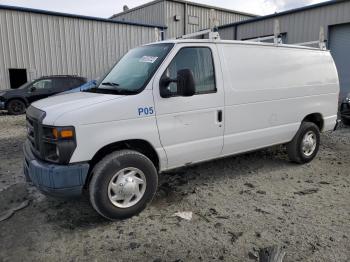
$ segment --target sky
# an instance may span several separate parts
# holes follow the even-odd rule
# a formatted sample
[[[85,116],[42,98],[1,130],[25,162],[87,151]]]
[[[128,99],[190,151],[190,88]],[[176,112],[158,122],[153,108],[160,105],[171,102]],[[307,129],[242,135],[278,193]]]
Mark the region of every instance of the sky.
[[[25,7],[75,14],[100,17],[107,18],[117,13],[122,12],[123,6],[126,5],[130,8],[132,8],[151,1],[151,0],[91,0],[0,0],[0,4]],[[189,1],[192,2],[199,2],[203,4],[211,5],[229,9],[261,15],[265,15],[273,13],[287,10],[308,5],[328,1],[326,0],[200,0]]]

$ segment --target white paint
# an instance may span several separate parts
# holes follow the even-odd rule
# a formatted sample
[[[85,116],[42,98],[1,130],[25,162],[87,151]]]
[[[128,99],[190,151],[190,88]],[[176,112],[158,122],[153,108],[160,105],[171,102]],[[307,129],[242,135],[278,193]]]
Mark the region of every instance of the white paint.
[[[231,41],[175,40],[175,46],[154,75],[144,91],[137,95],[125,96],[85,93],[69,94],[46,99],[33,104],[47,113],[43,124],[59,126],[74,126],[76,130],[77,147],[71,159],[71,163],[91,160],[98,150],[107,145],[115,142],[132,139],[141,139],[150,143],[155,149],[160,159],[161,171],[228,155],[240,153],[273,145],[286,143],[292,140],[305,116],[314,113],[320,113],[325,121],[323,132],[333,129],[336,121],[339,90],[339,83],[336,68],[329,52],[302,47],[278,46],[268,44]],[[189,97],[181,97],[161,98],[159,92],[159,79],[181,47],[203,46],[211,49],[214,59],[217,92]],[[140,117],[137,112],[139,107],[153,107],[155,112],[151,115]],[[223,111],[223,121],[219,124],[217,116],[218,109]]]

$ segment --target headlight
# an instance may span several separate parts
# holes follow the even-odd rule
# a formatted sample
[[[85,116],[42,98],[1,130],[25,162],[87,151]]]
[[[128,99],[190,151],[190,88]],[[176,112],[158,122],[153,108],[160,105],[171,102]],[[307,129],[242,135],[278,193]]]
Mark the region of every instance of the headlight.
[[[43,141],[42,146],[42,150],[43,156],[47,161],[62,164],[68,164],[73,153],[76,147],[76,142],[75,131],[74,127],[56,127],[44,126],[43,129],[42,139]]]

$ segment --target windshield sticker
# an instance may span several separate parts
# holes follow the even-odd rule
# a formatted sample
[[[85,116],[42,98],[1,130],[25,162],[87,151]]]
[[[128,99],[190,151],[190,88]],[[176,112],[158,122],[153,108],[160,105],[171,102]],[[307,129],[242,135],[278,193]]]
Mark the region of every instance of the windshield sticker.
[[[148,63],[154,63],[158,58],[159,57],[149,56],[142,56],[144,57],[140,58],[139,62]]]

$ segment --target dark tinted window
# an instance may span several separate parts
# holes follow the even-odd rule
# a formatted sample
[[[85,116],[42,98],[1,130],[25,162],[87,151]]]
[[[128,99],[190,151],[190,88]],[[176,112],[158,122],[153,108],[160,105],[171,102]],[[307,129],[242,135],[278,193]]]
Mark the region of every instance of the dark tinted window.
[[[54,78],[56,89],[59,91],[63,91],[71,89],[75,87],[81,86],[80,85],[80,84],[76,78],[56,78],[55,80]]]
[[[73,87],[77,87],[82,85],[86,82],[82,79],[80,78],[74,78],[73,80],[72,78],[72,83]]]

